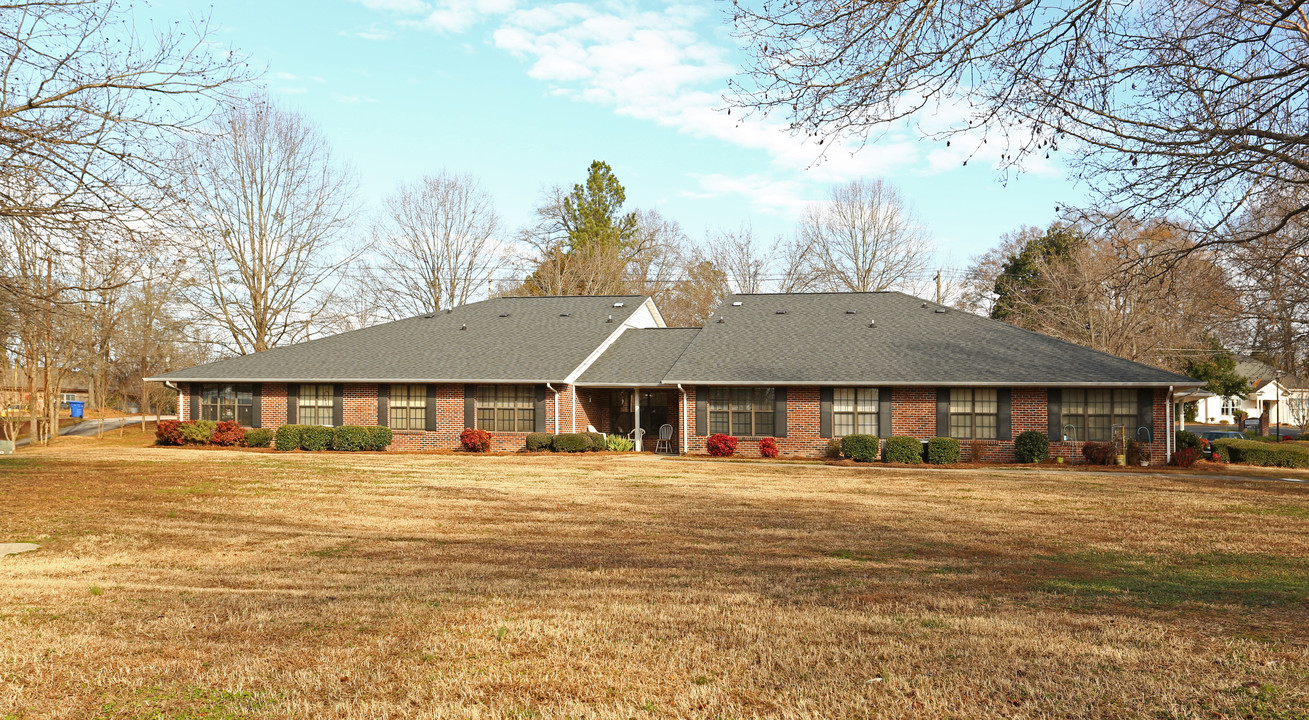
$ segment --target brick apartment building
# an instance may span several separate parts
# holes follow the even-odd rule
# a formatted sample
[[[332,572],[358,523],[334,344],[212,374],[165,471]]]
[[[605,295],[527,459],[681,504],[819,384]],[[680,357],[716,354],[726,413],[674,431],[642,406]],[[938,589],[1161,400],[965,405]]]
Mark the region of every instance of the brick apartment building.
[[[454,448],[464,427],[490,430],[496,450],[521,450],[527,434],[596,431],[644,439],[643,449],[653,449],[661,426],[671,426],[673,451],[703,453],[707,436],[721,432],[741,438],[739,453],[755,454],[760,438],[774,437],[783,455],[820,456],[832,438],[855,432],[879,435],[952,436],[990,460],[1012,460],[1014,436],[1035,429],[1051,437],[1052,452],[1075,456],[1085,440],[1104,441],[1119,427],[1146,444],[1156,464],[1171,457],[1172,392],[1203,385],[1198,381],[895,292],[873,293],[742,294],[728,297],[703,328],[667,328],[651,297],[639,296],[508,297],[493,299],[256,354],[231,358],[150,378],[177,388],[182,419],[233,419],[249,426],[273,428],[285,423],[387,425],[394,430],[393,450]]]

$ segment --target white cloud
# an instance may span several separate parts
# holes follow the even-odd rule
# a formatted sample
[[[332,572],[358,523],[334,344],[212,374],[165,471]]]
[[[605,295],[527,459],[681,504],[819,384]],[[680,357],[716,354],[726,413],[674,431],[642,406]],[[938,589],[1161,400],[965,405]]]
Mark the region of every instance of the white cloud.
[[[789,217],[796,215],[812,202],[811,194],[812,188],[809,184],[792,180],[779,180],[765,174],[751,174],[743,176],[735,176],[714,173],[708,174],[693,173],[689,176],[696,181],[702,192],[683,194],[690,197],[714,198],[726,195],[735,195],[743,197],[760,213]]]
[[[354,0],[368,9],[403,14],[420,14],[430,10],[430,6],[421,0]]]

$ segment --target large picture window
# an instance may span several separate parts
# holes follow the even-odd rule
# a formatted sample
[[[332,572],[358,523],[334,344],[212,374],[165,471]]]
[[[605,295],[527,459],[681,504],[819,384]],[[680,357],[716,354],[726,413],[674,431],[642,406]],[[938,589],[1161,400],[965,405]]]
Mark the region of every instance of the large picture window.
[[[484,385],[477,387],[475,395],[476,417],[477,428],[493,432],[517,432],[527,433],[535,431],[535,394],[534,387],[530,385]]]
[[[709,392],[708,407],[710,434],[728,434],[736,436],[757,437],[772,436],[774,432],[775,393],[773,388],[711,388]]]
[[[1224,397],[1222,401],[1221,412],[1223,415],[1232,416],[1238,408],[1238,402],[1237,398],[1231,397]]]
[[[307,425],[333,426],[333,409],[334,401],[333,384],[302,384],[299,389],[298,406],[298,423]]]
[[[1113,426],[1123,426],[1127,428],[1129,438],[1135,438],[1138,424],[1137,407],[1137,389],[1096,390],[1066,389],[1062,391],[1062,434],[1079,441],[1092,441],[1103,442],[1111,440]]]
[[[949,427],[950,437],[962,439],[993,439],[997,438],[998,416],[998,391],[994,389],[955,388],[950,390],[949,405]]]
[[[250,426],[253,421],[252,415],[253,401],[252,385],[248,384],[202,384],[200,392],[200,408],[199,419],[215,421],[235,421],[244,426]]]
[[[853,434],[877,435],[878,431],[878,410],[879,392],[877,388],[833,388],[832,421],[833,435],[837,437]]]
[[[389,424],[391,428],[399,430],[422,430],[426,428],[426,386],[418,384],[395,384],[390,386],[389,405]]]

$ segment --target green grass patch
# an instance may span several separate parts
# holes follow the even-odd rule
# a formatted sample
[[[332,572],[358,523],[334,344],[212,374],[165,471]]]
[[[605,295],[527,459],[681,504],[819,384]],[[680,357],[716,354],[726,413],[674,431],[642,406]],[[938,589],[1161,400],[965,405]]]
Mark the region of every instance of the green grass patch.
[[[1107,599],[1154,606],[1172,606],[1187,603],[1257,607],[1309,603],[1309,560],[1264,554],[1201,553],[1170,556],[1157,556],[1112,552],[1084,552],[1042,558],[1052,564],[1042,574],[1048,578],[1036,584],[1036,590],[1088,599]]]
[[[135,691],[131,698],[104,702],[93,717],[97,720],[115,720],[119,718],[185,720],[239,720],[277,704],[277,698],[270,693],[220,690],[193,686],[177,690],[166,690],[158,687],[142,688]]]
[[[1294,505],[1243,505],[1230,507],[1229,511],[1236,513],[1264,516],[1273,516],[1309,519],[1309,507]]]

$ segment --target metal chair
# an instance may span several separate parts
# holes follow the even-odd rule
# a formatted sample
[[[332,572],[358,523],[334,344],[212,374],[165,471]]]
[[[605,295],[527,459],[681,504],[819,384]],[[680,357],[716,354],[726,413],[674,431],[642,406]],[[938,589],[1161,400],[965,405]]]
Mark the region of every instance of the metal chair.
[[[656,444],[655,453],[663,452],[672,453],[671,439],[674,431],[672,424],[663,424],[659,430],[659,436]]]

